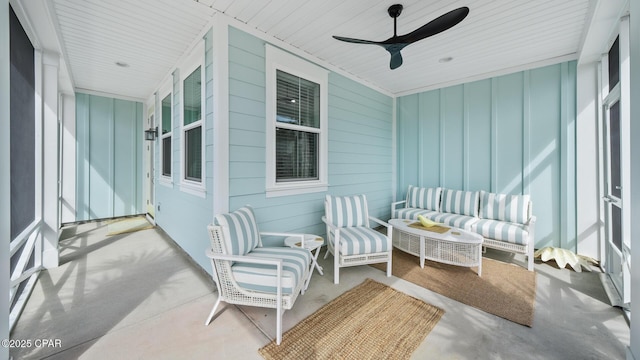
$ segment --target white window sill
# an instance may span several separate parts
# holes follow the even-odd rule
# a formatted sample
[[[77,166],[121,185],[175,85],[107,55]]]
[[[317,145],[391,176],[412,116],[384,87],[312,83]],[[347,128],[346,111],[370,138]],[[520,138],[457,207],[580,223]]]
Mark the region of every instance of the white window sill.
[[[326,192],[328,189],[328,183],[315,183],[313,184],[302,184],[280,185],[275,186],[267,187],[266,192],[266,198],[274,197],[287,196],[321,192]]]
[[[159,184],[160,184],[167,187],[173,188],[173,182],[171,178],[163,175],[161,175],[161,176],[159,179]]]
[[[183,181],[180,185],[180,191],[193,195],[203,198],[206,198],[206,190],[203,186],[203,185],[199,183]]]

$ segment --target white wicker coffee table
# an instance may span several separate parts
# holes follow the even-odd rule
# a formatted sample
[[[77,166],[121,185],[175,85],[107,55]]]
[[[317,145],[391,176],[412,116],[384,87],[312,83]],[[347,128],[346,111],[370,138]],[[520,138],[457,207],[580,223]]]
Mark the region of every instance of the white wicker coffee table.
[[[393,226],[393,247],[419,257],[421,268],[424,268],[425,259],[453,265],[469,267],[478,266],[478,275],[481,276],[482,264],[482,245],[483,239],[481,235],[460,229],[442,226],[435,228],[423,228],[418,220],[392,219],[388,222]]]

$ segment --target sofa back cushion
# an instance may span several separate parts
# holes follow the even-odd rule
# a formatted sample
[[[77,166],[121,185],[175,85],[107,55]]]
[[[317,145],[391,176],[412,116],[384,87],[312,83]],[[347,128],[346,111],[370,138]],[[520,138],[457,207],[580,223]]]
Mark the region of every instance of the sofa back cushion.
[[[491,193],[482,191],[480,193],[480,217],[486,219],[491,219],[505,221],[514,223],[525,224],[528,220],[530,216],[529,212],[530,200],[530,195],[511,195]]]
[[[407,192],[406,203],[406,208],[417,208],[436,211],[439,211],[440,207],[440,203],[441,193],[442,189],[440,187],[434,188],[427,188],[417,187],[410,185]]]
[[[221,226],[224,238],[224,246],[227,254],[232,255],[245,255],[253,250],[262,243],[260,241],[260,235],[253,210],[250,206],[246,206],[229,213],[215,215],[214,224]]]
[[[465,191],[446,189],[442,189],[442,195],[441,212],[446,213],[458,214],[478,217],[478,209],[479,195],[477,191]]]
[[[336,196],[326,195],[325,202],[325,215],[330,223],[338,227],[368,227],[368,213],[366,197],[363,193],[362,195],[344,196]]]

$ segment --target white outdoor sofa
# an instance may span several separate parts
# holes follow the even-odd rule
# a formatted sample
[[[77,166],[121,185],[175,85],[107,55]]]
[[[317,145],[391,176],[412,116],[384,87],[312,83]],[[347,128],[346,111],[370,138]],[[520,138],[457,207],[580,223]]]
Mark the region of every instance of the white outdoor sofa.
[[[534,235],[536,217],[532,213],[532,204],[529,195],[511,195],[499,194],[482,191],[464,191],[448,189],[439,187],[433,188],[416,187],[410,185],[405,200],[396,202],[391,205],[392,218],[416,220],[419,214],[431,220],[450,226],[478,233],[484,237],[483,246],[526,255],[528,263],[527,267],[529,271],[533,271]]]

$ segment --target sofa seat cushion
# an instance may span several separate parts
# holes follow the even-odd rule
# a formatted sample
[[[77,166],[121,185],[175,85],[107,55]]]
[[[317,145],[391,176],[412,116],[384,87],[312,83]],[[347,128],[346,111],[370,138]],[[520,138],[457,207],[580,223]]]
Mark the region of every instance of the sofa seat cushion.
[[[444,224],[444,225],[458,228],[466,230],[471,230],[471,226],[479,220],[477,217],[462,215],[458,214],[444,213],[432,213],[434,214],[429,214],[425,217],[436,222]]]
[[[476,191],[464,191],[447,189],[443,189],[442,193],[441,212],[478,217],[479,193]]]
[[[522,245],[528,245],[529,234],[524,225],[516,223],[511,223],[502,221],[482,219],[480,220],[472,226],[472,230],[486,238]]]
[[[286,247],[258,247],[244,256],[256,258],[271,259],[279,259],[283,260],[282,275],[281,281],[283,288],[283,294],[291,294],[300,282],[304,281],[303,277],[311,262],[311,256],[309,251],[305,249],[292,248]],[[258,264],[239,262],[235,262],[231,268],[234,277],[239,286],[245,289],[275,294],[277,291],[277,271],[275,266],[271,265]]]
[[[392,246],[389,238],[385,235],[373,229],[365,227],[349,227],[340,229],[340,253],[344,256],[376,253],[390,251]]]
[[[438,212],[419,208],[415,208],[407,207],[409,208],[398,209],[394,211],[393,218],[413,220],[417,220],[418,215],[422,215],[428,217],[434,214],[439,214]]]

